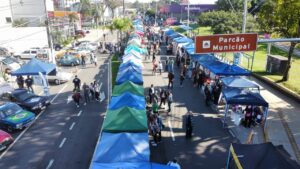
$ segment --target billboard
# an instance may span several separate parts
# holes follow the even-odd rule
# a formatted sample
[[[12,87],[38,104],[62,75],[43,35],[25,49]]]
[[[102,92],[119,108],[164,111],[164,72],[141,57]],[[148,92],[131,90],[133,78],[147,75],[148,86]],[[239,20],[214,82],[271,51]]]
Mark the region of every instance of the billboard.
[[[236,52],[255,51],[257,46],[257,43],[258,35],[253,33],[248,33],[250,34],[224,34],[205,36],[199,36],[195,37],[195,53],[201,54],[202,53],[215,53],[232,52]]]

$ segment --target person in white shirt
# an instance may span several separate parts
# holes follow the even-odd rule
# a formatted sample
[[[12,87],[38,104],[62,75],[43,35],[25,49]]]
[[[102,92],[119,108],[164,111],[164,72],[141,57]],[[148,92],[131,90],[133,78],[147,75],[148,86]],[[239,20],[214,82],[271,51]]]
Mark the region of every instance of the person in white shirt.
[[[181,169],[180,165],[178,164],[176,159],[171,160],[173,161],[169,161],[167,165],[170,166],[178,168],[176,169]]]
[[[159,61],[158,66],[158,68],[161,76],[162,73],[163,65],[161,61]]]

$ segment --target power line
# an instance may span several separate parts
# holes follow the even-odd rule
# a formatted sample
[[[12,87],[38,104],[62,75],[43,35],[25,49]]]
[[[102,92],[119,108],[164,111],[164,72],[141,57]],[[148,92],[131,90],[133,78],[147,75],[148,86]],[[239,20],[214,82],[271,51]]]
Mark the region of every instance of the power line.
[[[230,5],[234,12],[236,12],[236,11],[233,6],[230,0],[226,0]]]

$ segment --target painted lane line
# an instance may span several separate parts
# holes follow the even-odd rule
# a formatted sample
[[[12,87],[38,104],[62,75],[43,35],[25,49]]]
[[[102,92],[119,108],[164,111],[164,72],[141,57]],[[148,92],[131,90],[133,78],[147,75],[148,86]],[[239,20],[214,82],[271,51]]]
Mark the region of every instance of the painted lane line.
[[[48,164],[46,168],[46,169],[50,169],[54,162],[54,159],[51,159]]]
[[[168,122],[171,134],[172,138],[172,141],[175,141],[175,138],[172,127],[170,120],[168,120]]]
[[[78,116],[80,116],[82,112],[82,111],[81,109],[77,115]]]
[[[64,86],[55,96],[51,101],[52,104],[53,102],[62,92],[68,85],[67,83],[65,86],[64,84]]]
[[[74,126],[74,125],[77,123],[73,122],[70,127],[69,130],[72,130]]]
[[[72,100],[72,95],[68,96],[67,100],[67,104],[69,104],[73,99]]]
[[[63,139],[60,144],[59,147],[60,148],[62,148],[66,140],[66,138],[63,138]]]

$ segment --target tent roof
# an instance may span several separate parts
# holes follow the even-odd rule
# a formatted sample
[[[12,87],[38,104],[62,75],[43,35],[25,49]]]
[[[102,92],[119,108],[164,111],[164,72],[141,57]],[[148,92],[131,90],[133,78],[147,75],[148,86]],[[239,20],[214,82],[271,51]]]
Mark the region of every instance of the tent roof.
[[[183,46],[184,49],[191,48],[195,48],[195,44],[196,43],[192,42],[188,44]]]
[[[204,62],[200,62],[200,64],[204,67],[208,69],[212,72],[217,75],[224,76],[249,76],[251,73],[247,70],[235,65],[229,65],[229,64],[216,60],[218,61]]]
[[[253,144],[240,144],[232,143],[232,146],[236,155],[239,156],[238,160],[244,169],[295,169],[299,169],[300,167],[297,163],[289,158],[287,153],[283,148],[282,146],[275,146],[271,143]]]
[[[114,110],[118,109],[122,107],[129,107],[134,108],[140,110],[144,110],[145,108],[145,98],[141,96],[134,95],[128,92],[126,92],[121,95],[113,97],[112,98],[109,107],[110,110]]]
[[[125,69],[130,66],[133,67],[135,67],[137,69],[143,70],[142,69],[141,65],[137,64],[138,63],[127,61],[129,62],[125,62],[121,64],[120,63],[119,71]]]
[[[103,163],[129,162],[149,162],[150,153],[148,139],[148,134],[147,132],[141,133],[111,133],[103,132],[96,149],[95,152],[92,162]]]
[[[253,92],[238,88],[224,88],[223,87],[222,92],[225,98],[227,104],[231,104],[246,105],[252,105],[268,107],[268,104],[260,94],[258,93]]]
[[[193,60],[198,61],[198,63],[206,62],[207,63],[219,60],[212,54],[194,54],[196,55],[192,55],[191,57]]]
[[[126,60],[128,61],[123,61],[120,66],[130,64],[128,63],[136,65],[142,68],[143,67],[143,63],[141,61],[135,60]]]
[[[133,108],[127,107],[123,107],[115,110],[109,110],[106,115],[106,117],[103,124],[103,131],[108,132],[147,132],[148,130],[147,120],[145,108],[144,110],[138,110]]]
[[[179,39],[175,38],[174,40],[176,43],[180,43],[193,42],[193,40],[189,38],[185,37],[180,37],[182,38],[177,38]]]
[[[230,87],[241,88],[255,88],[259,89],[259,85],[254,82],[242,77],[226,77],[221,79],[223,84],[226,86]]]
[[[116,82],[117,85],[121,84],[127,81],[130,81],[136,84],[140,84],[139,85],[143,84],[143,78],[141,72],[136,71],[138,70],[131,69],[127,69],[126,71],[126,68],[123,72],[119,72],[117,75]]]
[[[182,37],[183,36],[176,32],[170,35],[169,36],[170,39],[173,39],[178,37]]]
[[[129,92],[135,95],[142,96],[144,96],[144,90],[143,86],[138,85],[133,83],[134,82],[127,81],[119,85],[115,85],[113,91],[112,96],[118,96],[126,92]]]
[[[132,69],[136,71],[137,72],[141,72],[142,71],[141,67],[134,64],[129,64],[125,66],[120,67],[122,66],[120,66],[118,71],[121,72],[127,71],[128,69]],[[133,63],[131,62],[124,62],[127,63]]]
[[[176,167],[160,164],[156,163],[144,162],[128,163],[124,162],[120,163],[97,163],[93,162],[92,165],[91,169],[177,169]]]
[[[130,52],[132,50],[136,51],[142,54],[146,54],[147,52],[147,50],[142,48],[137,47],[132,45],[130,45],[130,46],[126,48],[124,53],[126,54]]]
[[[165,31],[165,34],[168,36],[176,32],[172,29],[168,29],[170,30]]]
[[[37,59],[33,58],[27,63],[21,66],[21,68],[11,73],[11,75],[15,76],[22,75],[39,75],[39,71],[40,72],[45,75],[48,74],[54,70],[55,70],[56,66],[53,64],[43,62]]]

